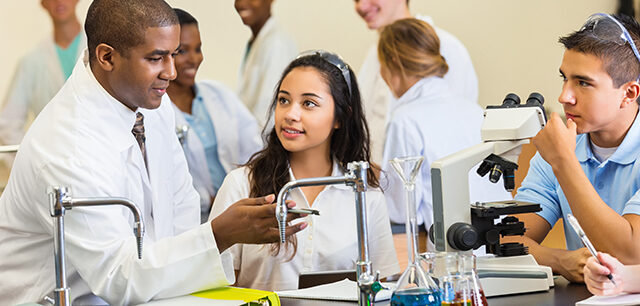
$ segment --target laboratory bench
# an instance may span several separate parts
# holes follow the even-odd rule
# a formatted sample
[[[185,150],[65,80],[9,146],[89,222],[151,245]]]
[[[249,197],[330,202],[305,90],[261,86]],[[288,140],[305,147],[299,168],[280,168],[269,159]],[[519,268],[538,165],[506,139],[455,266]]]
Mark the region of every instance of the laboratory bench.
[[[488,298],[488,304],[491,306],[510,306],[519,305],[524,306],[533,305],[537,306],[554,305],[575,305],[575,303],[591,296],[584,284],[577,284],[571,283],[564,278],[556,276],[554,279],[555,286],[548,291],[533,293],[494,297]],[[342,305],[347,306],[352,306],[357,304],[353,302],[325,301],[323,300],[309,300],[299,299],[281,298],[281,306],[316,306],[327,305],[338,306]],[[385,301],[374,304],[384,306],[389,305],[389,301]]]

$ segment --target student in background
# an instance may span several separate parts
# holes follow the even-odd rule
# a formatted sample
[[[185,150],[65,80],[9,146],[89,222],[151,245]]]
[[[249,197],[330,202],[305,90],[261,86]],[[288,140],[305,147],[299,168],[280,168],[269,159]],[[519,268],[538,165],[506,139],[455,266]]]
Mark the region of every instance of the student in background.
[[[272,0],[235,0],[235,8],[243,22],[251,31],[251,37],[248,41],[240,69],[238,95],[256,118],[261,126],[267,122],[269,108],[276,85],[284,69],[297,54],[297,48],[293,40],[284,30],[280,28],[271,14]]]
[[[475,103],[470,103],[453,92],[444,78],[449,68],[447,61],[440,53],[440,41],[433,27],[418,18],[399,19],[381,30],[378,46],[378,56],[380,64],[380,74],[397,100],[394,107],[390,112],[383,157],[383,186],[387,200],[391,221],[398,223],[406,223],[406,212],[403,185],[390,164],[390,160],[396,157],[421,156],[425,158],[416,181],[416,208],[418,223],[428,230],[433,222],[433,214],[430,166],[432,162],[481,142],[480,132],[483,116],[481,108]],[[481,201],[494,201],[511,199],[510,194],[505,191],[502,183],[492,184],[485,178],[480,178],[473,169],[469,175],[470,202]]]
[[[76,15],[76,7],[79,0],[40,0],[41,4],[51,18],[53,25],[53,33],[42,41],[32,50],[22,58],[17,67],[3,102],[2,111],[0,115],[0,145],[12,145],[20,143],[29,124],[28,119],[36,116],[59,90],[70,75],[76,63],[77,59],[86,46],[86,37],[82,31],[82,27]]]
[[[181,25],[180,47],[175,58],[177,77],[169,85],[167,92],[173,103],[177,130],[188,125],[188,131],[183,146],[194,185],[200,196],[202,217],[203,222],[207,220],[213,200],[227,173],[248,161],[251,155],[262,148],[259,129],[255,119],[234,93],[219,82],[210,80],[196,82],[195,78],[199,67],[203,60],[202,45],[197,21],[193,16],[181,9],[174,9]]]
[[[287,67],[279,83],[271,107],[275,125],[268,131],[266,147],[251,159],[244,167],[232,171],[225,179],[212,208],[211,219],[226,210],[229,202],[249,196],[276,193],[290,180],[315,177],[344,175],[348,163],[352,161],[369,161],[369,148],[367,124],[362,110],[357,82],[351,70],[337,55],[323,51],[316,51],[299,57]],[[232,248],[238,286],[269,290],[282,290],[297,289],[299,274],[306,271],[353,270],[358,259],[358,249],[353,189],[343,185],[301,187],[290,192],[290,197],[302,208],[313,208],[320,211],[320,216],[309,215],[304,220],[309,225],[303,234],[297,235],[282,248],[277,243],[271,248],[248,244],[237,245]],[[383,278],[399,272],[385,201],[372,168],[368,170],[369,188],[366,192],[370,255],[374,270],[379,270]]]
[[[389,112],[396,107],[396,102],[389,88],[380,76],[380,64],[378,60],[376,44],[370,48],[358,74],[366,116],[370,126],[371,132],[372,160],[377,163],[381,162],[385,140],[385,131],[389,118]],[[443,77],[447,84],[456,90],[456,104],[462,107],[477,103],[478,95],[478,80],[471,59],[465,47],[456,37],[442,29],[435,27],[432,17],[417,15],[415,17],[428,23],[433,27],[441,43],[440,52],[445,59],[449,67],[448,71]],[[409,0],[355,0],[355,9],[370,29],[380,32],[383,27],[400,19],[413,17],[409,10]]]
[[[598,257],[599,263],[594,257],[590,257],[587,261],[584,267],[584,279],[588,289],[593,295],[613,295],[621,293],[640,293],[640,265],[624,265],[617,259],[608,254],[599,252]],[[615,285],[608,279],[608,275],[612,276]]]
[[[566,125],[557,113],[552,114],[545,127],[532,140],[538,152],[531,160],[529,170],[516,195],[516,200],[541,204],[542,211],[535,214],[522,214],[520,220],[524,222],[527,230],[524,236],[505,239],[525,244],[538,263],[548,266],[572,282],[583,282],[583,267],[591,255],[568,225],[566,215],[570,213],[575,216],[595,247],[618,258],[623,264],[640,264],[640,134],[640,123],[637,118],[640,93],[640,57],[636,51],[640,37],[640,24],[631,17],[593,14],[580,29],[559,39],[566,49],[559,69],[562,83],[562,90],[558,99],[564,109],[567,120]],[[555,249],[539,245],[560,218],[564,220],[567,249]]]

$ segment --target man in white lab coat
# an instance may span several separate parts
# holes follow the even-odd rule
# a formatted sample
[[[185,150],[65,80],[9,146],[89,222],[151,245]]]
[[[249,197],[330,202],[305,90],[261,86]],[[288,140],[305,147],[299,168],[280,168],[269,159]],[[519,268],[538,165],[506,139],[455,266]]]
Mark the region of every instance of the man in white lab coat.
[[[378,163],[382,162],[382,156],[385,139],[385,132],[389,117],[389,110],[395,107],[395,101],[388,87],[380,75],[380,66],[377,55],[377,42],[369,50],[358,74],[358,80],[367,118],[369,124],[372,155],[372,160]],[[435,27],[431,18],[427,16],[415,16],[433,26],[441,42],[440,52],[449,65],[449,70],[444,78],[452,89],[463,98],[459,101],[468,101],[475,104],[478,99],[478,80],[470,57],[465,47],[456,37],[442,29]],[[366,23],[369,29],[379,31],[385,26],[390,24],[399,19],[413,17],[409,10],[408,0],[355,0],[355,10]],[[462,108],[467,104],[461,104]]]
[[[254,115],[258,121],[259,125],[263,126],[268,120],[268,110],[274,95],[274,91],[284,69],[297,55],[297,48],[292,38],[279,26],[271,15],[271,8],[273,0],[235,0],[235,8],[242,20],[251,30],[252,35],[247,44],[240,70],[238,93],[240,98]]]
[[[41,4],[50,16],[53,23],[53,33],[43,40],[20,60],[4,98],[0,115],[0,144],[7,145],[19,144],[28,126],[28,118],[36,116],[60,89],[70,74],[79,56],[86,46],[86,39],[79,21],[75,12],[78,0],[41,0]],[[6,159],[7,166],[10,167],[11,160]]]
[[[184,155],[176,136],[173,110],[164,90],[176,75],[173,57],[179,45],[180,26],[173,10],[162,0],[95,0],[89,8],[85,26],[89,49],[87,56],[77,63],[68,82],[39,115],[27,133],[16,158],[15,169],[0,200],[0,303],[6,305],[40,301],[54,289],[53,224],[45,191],[51,185],[70,186],[73,197],[127,197],[138,205],[144,218],[146,229],[142,259],[138,260],[135,240],[132,234],[132,214],[119,206],[78,208],[68,211],[65,218],[67,271],[72,301],[81,296],[93,304],[105,301],[115,305],[135,304],[154,299],[182,295],[235,282],[230,254],[222,252],[235,243],[260,243],[277,241],[278,235],[274,213],[273,196],[242,200],[232,205],[232,211],[200,226],[198,195],[192,186]],[[289,234],[299,231],[303,226],[287,228]]]

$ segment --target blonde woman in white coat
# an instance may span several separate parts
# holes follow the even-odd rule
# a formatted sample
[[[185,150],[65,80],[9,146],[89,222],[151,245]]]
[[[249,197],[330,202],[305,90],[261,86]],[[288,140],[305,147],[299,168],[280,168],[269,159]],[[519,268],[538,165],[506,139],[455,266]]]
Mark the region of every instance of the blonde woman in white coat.
[[[175,58],[177,78],[170,83],[167,92],[173,102],[177,129],[188,126],[188,132],[182,144],[193,180],[193,185],[200,195],[201,205],[202,221],[206,221],[214,198],[226,174],[240,165],[246,163],[251,155],[262,148],[258,126],[255,119],[233,92],[217,81],[195,81],[196,73],[203,59],[200,36],[197,21],[192,15],[180,9],[175,9],[181,24],[181,45]]]
[[[452,91],[443,77],[448,70],[447,62],[439,53],[439,39],[434,30],[429,24],[419,19],[409,18],[396,21],[382,30],[378,47],[378,54],[381,65],[380,73],[397,99],[391,106],[390,119],[386,129],[386,139],[383,157],[383,176],[388,184],[385,194],[389,208],[390,217],[393,222],[404,223],[406,219],[404,192],[402,185],[388,162],[393,158],[419,155],[424,156],[425,160],[417,177],[416,198],[418,223],[428,230],[433,222],[433,215],[430,164],[436,160],[481,142],[480,131],[483,118],[482,110],[477,104],[465,102],[465,98]],[[504,190],[502,183],[494,184],[476,175],[474,170],[469,176],[470,201],[491,201],[511,199],[511,195]]]

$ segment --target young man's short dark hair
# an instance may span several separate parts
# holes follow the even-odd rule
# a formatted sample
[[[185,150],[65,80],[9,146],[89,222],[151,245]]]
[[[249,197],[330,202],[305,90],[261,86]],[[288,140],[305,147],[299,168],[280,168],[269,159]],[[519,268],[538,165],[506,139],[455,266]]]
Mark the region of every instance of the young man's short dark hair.
[[[587,54],[591,54],[598,57],[602,60],[605,70],[613,80],[614,86],[618,87],[630,81],[636,80],[640,74],[640,62],[635,56],[630,46],[626,43],[620,44],[600,38],[593,32],[593,26],[583,28],[559,39],[559,42],[563,44],[567,50],[572,50]],[[635,43],[636,48],[640,48],[638,44],[640,40],[640,24],[634,19],[625,15],[611,15],[617,20],[626,28]]]

